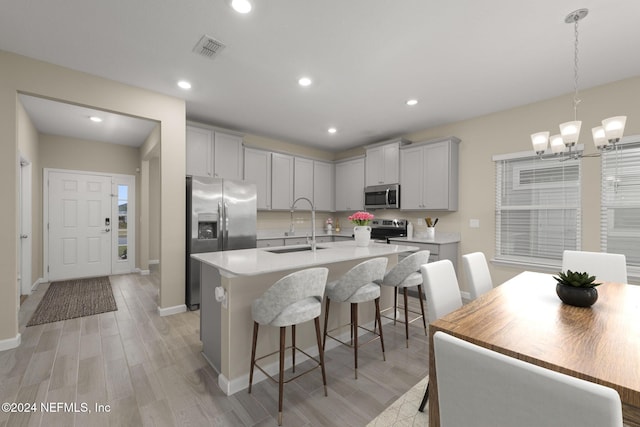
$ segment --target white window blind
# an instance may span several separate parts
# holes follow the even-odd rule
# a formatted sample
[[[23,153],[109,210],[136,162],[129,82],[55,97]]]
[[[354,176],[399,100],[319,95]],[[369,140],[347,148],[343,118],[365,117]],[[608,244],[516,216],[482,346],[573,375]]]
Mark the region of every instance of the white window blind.
[[[560,265],[563,251],[567,249],[575,250],[580,248],[581,200],[580,190],[581,174],[581,160],[541,159],[529,156],[523,157],[510,156],[496,161],[496,259],[504,261],[555,266]]]
[[[625,254],[628,267],[640,267],[640,139],[633,142],[619,145],[618,149],[604,153],[601,158],[602,165],[601,218],[601,250],[605,252]]]

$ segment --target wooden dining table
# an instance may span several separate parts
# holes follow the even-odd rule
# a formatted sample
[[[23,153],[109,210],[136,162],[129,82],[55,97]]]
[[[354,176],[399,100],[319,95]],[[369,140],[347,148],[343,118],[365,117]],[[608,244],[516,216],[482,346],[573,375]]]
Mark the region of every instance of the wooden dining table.
[[[430,324],[429,385],[429,423],[431,427],[439,426],[439,413],[437,379],[432,337],[436,331],[441,331],[497,352],[549,369],[610,387],[619,393],[622,403],[625,425],[640,427],[640,286],[618,283],[606,282],[597,287],[599,295],[597,302],[591,308],[579,308],[562,303],[556,294],[556,282],[550,274],[523,272],[470,303]]]

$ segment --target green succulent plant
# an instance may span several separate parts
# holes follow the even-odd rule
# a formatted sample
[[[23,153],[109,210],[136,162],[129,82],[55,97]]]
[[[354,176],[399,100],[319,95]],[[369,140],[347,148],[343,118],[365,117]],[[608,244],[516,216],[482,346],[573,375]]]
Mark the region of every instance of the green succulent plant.
[[[556,281],[560,284],[568,286],[586,288],[592,288],[598,286],[602,284],[601,282],[595,282],[596,278],[597,277],[589,275],[587,272],[573,272],[568,269],[566,273],[560,272],[559,271],[558,276],[553,276]]]

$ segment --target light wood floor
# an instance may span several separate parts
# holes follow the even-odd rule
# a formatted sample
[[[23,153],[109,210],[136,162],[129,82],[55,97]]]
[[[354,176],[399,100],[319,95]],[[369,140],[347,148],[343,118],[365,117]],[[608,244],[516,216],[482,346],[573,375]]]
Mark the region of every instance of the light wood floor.
[[[118,311],[26,328],[26,324],[48,286],[44,284],[22,304],[19,316],[22,343],[18,348],[0,352],[0,402],[36,403],[37,411],[29,413],[0,413],[0,426],[268,426],[277,425],[277,384],[267,380],[254,385],[251,395],[243,390],[228,398],[217,386],[217,374],[202,358],[199,337],[199,311],[164,317],[158,316],[156,302],[158,293],[157,274],[146,276],[133,275],[111,276]],[[353,355],[343,345],[326,353],[326,367],[328,379],[328,397],[324,397],[319,370],[285,385],[284,426],[364,426],[426,375],[428,367],[428,342],[421,327],[410,327],[410,349],[405,348],[404,325],[400,324],[384,326],[387,362],[382,361],[379,343],[374,342],[360,349],[358,381],[353,378]],[[76,405],[77,412],[60,409],[58,413],[42,413],[40,403]],[[109,413],[97,413],[95,404],[111,406]],[[83,403],[91,413],[84,412]]]

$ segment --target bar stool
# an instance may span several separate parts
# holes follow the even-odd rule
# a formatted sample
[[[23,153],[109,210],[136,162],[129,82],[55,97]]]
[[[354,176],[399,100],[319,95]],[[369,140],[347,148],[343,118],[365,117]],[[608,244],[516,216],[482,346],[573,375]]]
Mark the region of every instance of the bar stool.
[[[393,308],[394,312],[393,320],[396,325],[398,290],[403,289],[404,301],[404,308],[406,343],[406,347],[409,348],[409,324],[421,318],[422,318],[425,335],[427,335],[427,326],[424,308],[422,284],[423,280],[420,270],[421,265],[427,264],[430,254],[430,250],[424,250],[412,254],[403,259],[388,272],[386,274],[381,282],[382,285],[395,287],[394,294],[394,304]],[[408,288],[417,286],[421,312],[412,311],[408,307]],[[409,312],[419,315],[409,322],[408,316]],[[390,318],[388,316],[383,317]]]
[[[311,268],[289,274],[276,282],[259,298],[252,303],[252,315],[254,323],[248,393],[251,393],[254,366],[274,381],[277,381],[260,366],[256,362],[279,352],[279,370],[278,383],[279,387],[278,410],[278,425],[282,425],[284,383],[287,383],[311,371],[319,366],[321,368],[325,397],[327,393],[326,378],[324,363],[324,353],[321,341],[319,318],[321,313],[321,305],[328,274],[328,268]],[[318,360],[295,346],[295,325],[314,319],[319,358]],[[279,350],[256,358],[256,347],[258,335],[259,325],[275,326],[280,328],[280,341]],[[284,360],[285,352],[289,347],[292,351],[292,371],[295,372],[295,351],[298,350],[317,363],[313,367],[285,381],[284,376]],[[292,341],[291,346],[285,348],[286,330],[287,325],[292,327]]]
[[[384,258],[375,258],[363,262],[353,267],[338,280],[328,283],[326,287],[326,298],[323,349],[325,348],[327,336],[345,345],[354,349],[355,378],[357,379],[358,357],[358,327],[374,334],[374,338],[360,346],[380,338],[383,358],[386,361],[382,329],[377,334],[375,325],[380,324],[380,309],[379,305],[380,293],[380,286],[377,282],[383,278],[388,260]],[[343,303],[349,303],[351,311],[350,323],[328,330],[328,321],[331,300]],[[358,325],[358,303],[374,301],[375,307],[375,316],[374,331]],[[350,326],[351,342],[346,343],[328,333],[348,325]]]

